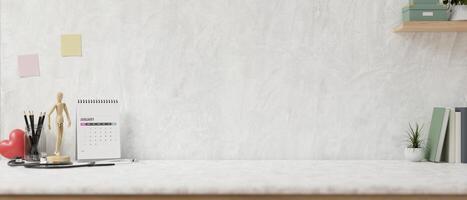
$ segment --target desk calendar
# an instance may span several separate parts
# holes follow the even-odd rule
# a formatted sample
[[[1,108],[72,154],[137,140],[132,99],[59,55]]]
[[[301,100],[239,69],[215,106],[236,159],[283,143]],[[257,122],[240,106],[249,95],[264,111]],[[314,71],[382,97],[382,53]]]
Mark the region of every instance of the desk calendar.
[[[76,117],[77,122],[76,125],[76,159],[79,161],[99,160],[108,159],[115,159],[121,157],[120,141],[119,108],[118,100],[114,99],[78,99]]]

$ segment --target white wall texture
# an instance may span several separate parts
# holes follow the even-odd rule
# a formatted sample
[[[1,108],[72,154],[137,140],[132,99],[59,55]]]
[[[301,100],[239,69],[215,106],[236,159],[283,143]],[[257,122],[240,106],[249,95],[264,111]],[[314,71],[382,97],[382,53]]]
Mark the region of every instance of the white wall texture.
[[[42,1],[20,0],[0,0],[1,66],[1,134],[4,139],[11,129],[24,127],[22,110],[47,111],[53,106],[56,91],[63,91],[72,113],[75,112],[75,98],[84,96],[91,97],[115,96],[121,99],[122,135],[123,156],[141,159],[402,159],[405,131],[409,122],[423,122],[427,127],[433,106],[460,106],[465,104],[467,89],[467,33],[415,33],[395,34],[391,30],[400,23],[401,7],[408,2],[400,0],[158,0],[52,0]],[[17,74],[17,55],[39,53],[41,77],[19,78]],[[83,57],[60,57],[60,34],[82,33],[83,43]],[[74,127],[66,130],[65,153],[74,154]]]

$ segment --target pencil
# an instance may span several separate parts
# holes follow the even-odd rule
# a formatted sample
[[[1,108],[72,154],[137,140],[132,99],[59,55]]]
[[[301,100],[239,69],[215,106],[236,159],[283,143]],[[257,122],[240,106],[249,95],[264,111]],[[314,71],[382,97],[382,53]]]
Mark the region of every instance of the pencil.
[[[29,116],[30,120],[31,130],[34,140],[35,138],[35,127],[34,120],[34,116],[33,112],[30,111],[30,115]]]
[[[43,126],[44,119],[45,117],[45,111],[44,114],[41,112],[39,117],[37,130],[36,133],[37,137],[37,141],[39,141],[41,134]]]
[[[26,126],[27,132],[29,135],[30,133],[30,127],[27,119],[26,112],[25,110],[24,112],[24,118]]]
[[[39,137],[38,136],[40,128],[40,124],[41,116],[42,113],[40,112],[37,125],[35,132],[35,138],[37,142],[39,141]]]

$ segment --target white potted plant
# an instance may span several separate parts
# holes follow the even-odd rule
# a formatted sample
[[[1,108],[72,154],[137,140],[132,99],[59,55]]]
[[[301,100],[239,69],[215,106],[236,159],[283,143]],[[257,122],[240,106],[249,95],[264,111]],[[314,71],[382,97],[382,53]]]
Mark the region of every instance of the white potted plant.
[[[454,21],[467,20],[467,0],[443,0],[443,3],[449,6],[449,9],[451,13],[451,20]]]
[[[407,146],[404,152],[405,159],[409,161],[416,162],[422,161],[424,156],[424,152],[422,148],[422,134],[423,126],[419,126],[419,125],[420,124],[416,123],[414,128],[410,123],[409,125],[409,129],[407,132]]]

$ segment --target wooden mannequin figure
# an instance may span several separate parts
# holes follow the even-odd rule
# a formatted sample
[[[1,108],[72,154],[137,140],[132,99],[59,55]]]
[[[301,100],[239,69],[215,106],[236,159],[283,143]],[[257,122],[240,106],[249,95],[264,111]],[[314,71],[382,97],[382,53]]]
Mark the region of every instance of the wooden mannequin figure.
[[[58,92],[57,95],[56,100],[57,102],[48,114],[48,127],[50,131],[51,129],[51,117],[50,117],[53,112],[56,111],[56,121],[57,131],[56,140],[55,155],[53,156],[48,156],[46,160],[50,163],[69,163],[70,161],[70,157],[61,155],[60,151],[61,151],[62,140],[63,136],[64,128],[64,121],[63,112],[65,113],[67,120],[68,124],[67,128],[71,126],[71,122],[66,104],[62,102],[63,96],[63,92]]]

